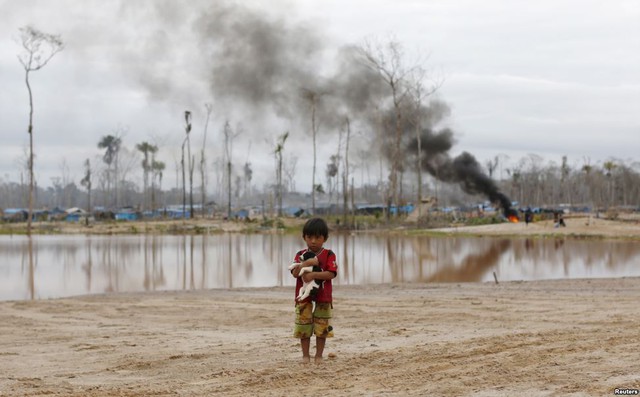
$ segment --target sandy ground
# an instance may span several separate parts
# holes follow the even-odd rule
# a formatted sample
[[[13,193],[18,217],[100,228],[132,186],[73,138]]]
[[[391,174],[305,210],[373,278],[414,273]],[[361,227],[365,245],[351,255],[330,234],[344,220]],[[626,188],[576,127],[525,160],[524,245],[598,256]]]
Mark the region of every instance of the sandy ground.
[[[595,396],[612,395],[616,387],[640,388],[640,364],[638,360],[640,308],[640,279],[611,279],[462,284],[388,285],[369,287],[341,287],[336,291],[334,324],[336,337],[328,340],[324,363],[301,365],[298,341],[290,337],[293,317],[292,291],[284,288],[106,295],[27,302],[0,302],[0,395],[5,396],[192,396],[393,395],[522,395]]]
[[[301,365],[298,341],[291,337],[293,318],[293,290],[282,288],[101,295],[37,301],[0,302],[0,396],[250,396],[328,395],[333,396],[408,396],[445,395],[504,396],[516,394],[531,396],[612,396],[616,388],[640,389],[640,331],[640,278],[603,279],[495,283],[417,284],[335,287],[334,296],[336,337],[328,341],[323,364]],[[564,233],[568,235],[638,238],[640,226],[634,222],[579,221],[568,219],[567,228],[555,230],[550,224],[512,224],[494,225],[473,229],[480,234],[539,234]],[[444,230],[448,233],[470,233],[463,228]]]

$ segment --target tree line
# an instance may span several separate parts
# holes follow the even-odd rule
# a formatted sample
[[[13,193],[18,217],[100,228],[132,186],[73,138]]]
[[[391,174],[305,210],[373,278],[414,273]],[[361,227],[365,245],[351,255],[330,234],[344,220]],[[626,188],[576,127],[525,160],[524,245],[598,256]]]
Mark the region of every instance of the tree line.
[[[540,155],[530,154],[522,158],[513,160],[504,155],[497,155],[482,165],[505,193],[521,207],[556,207],[561,204],[604,210],[612,207],[638,208],[640,204],[640,162],[628,160],[612,159],[593,165],[587,157],[571,161],[565,156],[558,161],[545,161]],[[64,163],[60,167],[60,176],[53,178],[51,186],[45,188],[35,185],[34,200],[36,208],[104,207],[131,206],[141,210],[183,204],[183,191],[181,182],[171,187],[163,187],[162,179],[167,167],[156,158],[161,148],[148,142],[136,143],[131,150],[113,135],[106,135],[98,141],[105,148],[99,163],[85,160],[84,176],[78,181],[74,181]],[[194,202],[199,206],[215,201],[218,214],[227,215],[229,194],[232,208],[263,205],[277,213],[288,205],[306,205],[310,193],[295,191],[295,178],[288,178],[280,154],[288,135],[282,134],[274,149],[274,179],[261,186],[252,185],[251,173],[239,166],[230,189],[226,183],[226,167],[211,166],[209,172],[219,173],[214,179],[225,182],[214,192],[206,192],[199,183],[194,188]],[[351,162],[353,181],[346,181],[334,156],[326,162],[322,183],[317,193],[323,205],[332,204],[337,214],[343,212],[342,208],[351,208],[351,203],[381,203],[385,196],[384,176],[372,175],[371,168],[375,168],[372,159],[360,157]],[[467,206],[485,201],[484,196],[467,194],[459,186],[440,182],[430,176],[425,178],[421,189],[423,196],[435,197],[440,207]],[[26,169],[18,182],[0,179],[0,200],[2,208],[23,208],[28,201],[29,187]],[[413,183],[415,175],[408,169],[404,178],[402,202],[416,203],[418,187]]]

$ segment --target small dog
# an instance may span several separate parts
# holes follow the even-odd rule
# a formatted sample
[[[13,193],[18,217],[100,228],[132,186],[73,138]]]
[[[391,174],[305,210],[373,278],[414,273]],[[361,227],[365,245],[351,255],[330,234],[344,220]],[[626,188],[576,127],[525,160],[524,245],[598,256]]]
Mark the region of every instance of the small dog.
[[[305,299],[310,296],[313,298],[317,293],[323,281],[313,280],[312,281],[303,283],[303,284],[296,299],[297,301],[301,301]],[[301,276],[307,272],[321,272],[322,270],[319,266],[308,266],[302,267],[299,276]],[[315,257],[315,253],[308,251],[302,255],[301,260],[304,261],[311,258]],[[289,266],[289,270],[291,270],[300,263],[294,263]]]

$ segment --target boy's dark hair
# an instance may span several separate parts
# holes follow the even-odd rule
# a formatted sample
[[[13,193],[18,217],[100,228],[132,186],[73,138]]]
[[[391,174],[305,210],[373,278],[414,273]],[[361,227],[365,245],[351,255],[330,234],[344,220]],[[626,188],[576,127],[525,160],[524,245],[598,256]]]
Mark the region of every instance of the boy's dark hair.
[[[312,218],[307,221],[304,226],[302,232],[302,236],[323,236],[325,240],[328,239],[329,230],[327,225],[325,221],[321,218]]]

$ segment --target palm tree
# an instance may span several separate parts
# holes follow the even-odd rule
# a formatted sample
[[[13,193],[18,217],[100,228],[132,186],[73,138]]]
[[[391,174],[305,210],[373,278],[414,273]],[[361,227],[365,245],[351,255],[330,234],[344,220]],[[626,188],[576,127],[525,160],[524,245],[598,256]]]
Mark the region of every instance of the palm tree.
[[[586,201],[591,204],[592,208],[594,206],[593,205],[591,193],[591,173],[593,169],[593,165],[592,167],[587,161],[581,168],[585,175],[585,185],[587,194],[585,202]]]
[[[613,184],[612,171],[618,166],[613,161],[609,160],[610,161],[606,161],[603,165],[603,167],[606,171],[607,172],[605,174],[608,180],[609,194],[609,206],[613,205],[614,203],[614,193]]]
[[[146,204],[146,199],[148,184],[148,176],[151,169],[151,163],[149,158],[149,154],[153,154],[157,152],[158,147],[147,142],[142,142],[136,145],[136,149],[142,152],[143,156],[142,166],[143,170],[143,197],[145,197],[144,204]]]
[[[152,180],[152,208],[154,211],[156,206],[155,201],[155,183],[156,177],[158,180],[158,190],[161,191],[162,189],[161,187],[163,172],[165,168],[165,163],[160,161],[155,161],[155,159],[151,162]]]
[[[112,178],[114,178],[115,192],[115,206],[117,207],[118,203],[117,196],[117,158],[121,144],[121,138],[111,135],[107,135],[102,137],[98,144],[98,149],[105,149],[105,153],[103,156],[103,161],[107,164],[108,170],[107,187],[110,194]],[[112,165],[115,165],[115,173],[112,174],[111,169]]]
[[[561,191],[562,201],[565,202],[572,203],[571,189],[566,187],[569,182],[568,180],[571,170],[568,164],[568,159],[566,155],[562,157],[562,162],[560,170],[560,176],[561,186],[565,189]]]

